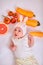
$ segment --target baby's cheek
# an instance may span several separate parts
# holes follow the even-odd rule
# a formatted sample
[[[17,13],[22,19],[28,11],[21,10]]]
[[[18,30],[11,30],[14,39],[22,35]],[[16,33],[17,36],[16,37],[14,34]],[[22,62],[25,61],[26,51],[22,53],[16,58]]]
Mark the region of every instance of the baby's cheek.
[[[18,34],[22,37],[24,35],[21,33]]]
[[[15,36],[15,32],[13,32],[14,37]]]

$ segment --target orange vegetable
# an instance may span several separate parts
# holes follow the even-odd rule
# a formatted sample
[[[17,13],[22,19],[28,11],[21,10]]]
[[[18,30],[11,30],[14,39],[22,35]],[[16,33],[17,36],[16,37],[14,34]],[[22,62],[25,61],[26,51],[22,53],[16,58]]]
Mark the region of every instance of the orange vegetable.
[[[5,34],[8,30],[8,28],[6,24],[2,23],[0,23],[0,34]]]
[[[38,21],[34,19],[31,19],[26,21],[26,25],[29,26],[35,27],[40,25],[39,21]]]
[[[17,12],[25,16],[30,17],[30,18],[35,17],[35,14],[31,11],[22,9],[22,8],[17,7],[16,9],[16,13]]]
[[[43,32],[30,32],[30,33],[32,36],[43,37]]]

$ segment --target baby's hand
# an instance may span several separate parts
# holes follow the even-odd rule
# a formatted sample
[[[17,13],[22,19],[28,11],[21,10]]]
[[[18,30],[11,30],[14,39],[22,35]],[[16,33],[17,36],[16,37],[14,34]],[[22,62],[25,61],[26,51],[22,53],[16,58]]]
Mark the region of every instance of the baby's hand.
[[[32,47],[34,44],[34,40],[32,36],[30,34],[28,37],[28,43],[29,47]]]
[[[14,45],[15,44],[11,41],[10,45],[9,46],[10,50],[15,51],[17,47],[18,46]]]

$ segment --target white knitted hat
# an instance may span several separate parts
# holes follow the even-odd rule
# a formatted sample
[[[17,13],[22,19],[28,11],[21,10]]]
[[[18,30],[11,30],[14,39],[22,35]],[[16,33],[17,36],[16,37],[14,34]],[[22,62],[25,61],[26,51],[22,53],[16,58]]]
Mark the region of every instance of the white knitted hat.
[[[14,26],[14,30],[16,27],[20,27],[23,31],[23,35],[27,34],[26,33],[26,28],[27,28],[25,24],[26,23],[20,22],[16,23],[16,25]]]

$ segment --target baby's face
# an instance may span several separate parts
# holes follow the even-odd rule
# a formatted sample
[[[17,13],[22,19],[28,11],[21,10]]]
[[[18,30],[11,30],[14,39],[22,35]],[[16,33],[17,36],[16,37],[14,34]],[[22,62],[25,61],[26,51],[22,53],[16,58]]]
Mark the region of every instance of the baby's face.
[[[14,38],[21,38],[23,35],[23,31],[20,27],[16,27],[14,30]]]

